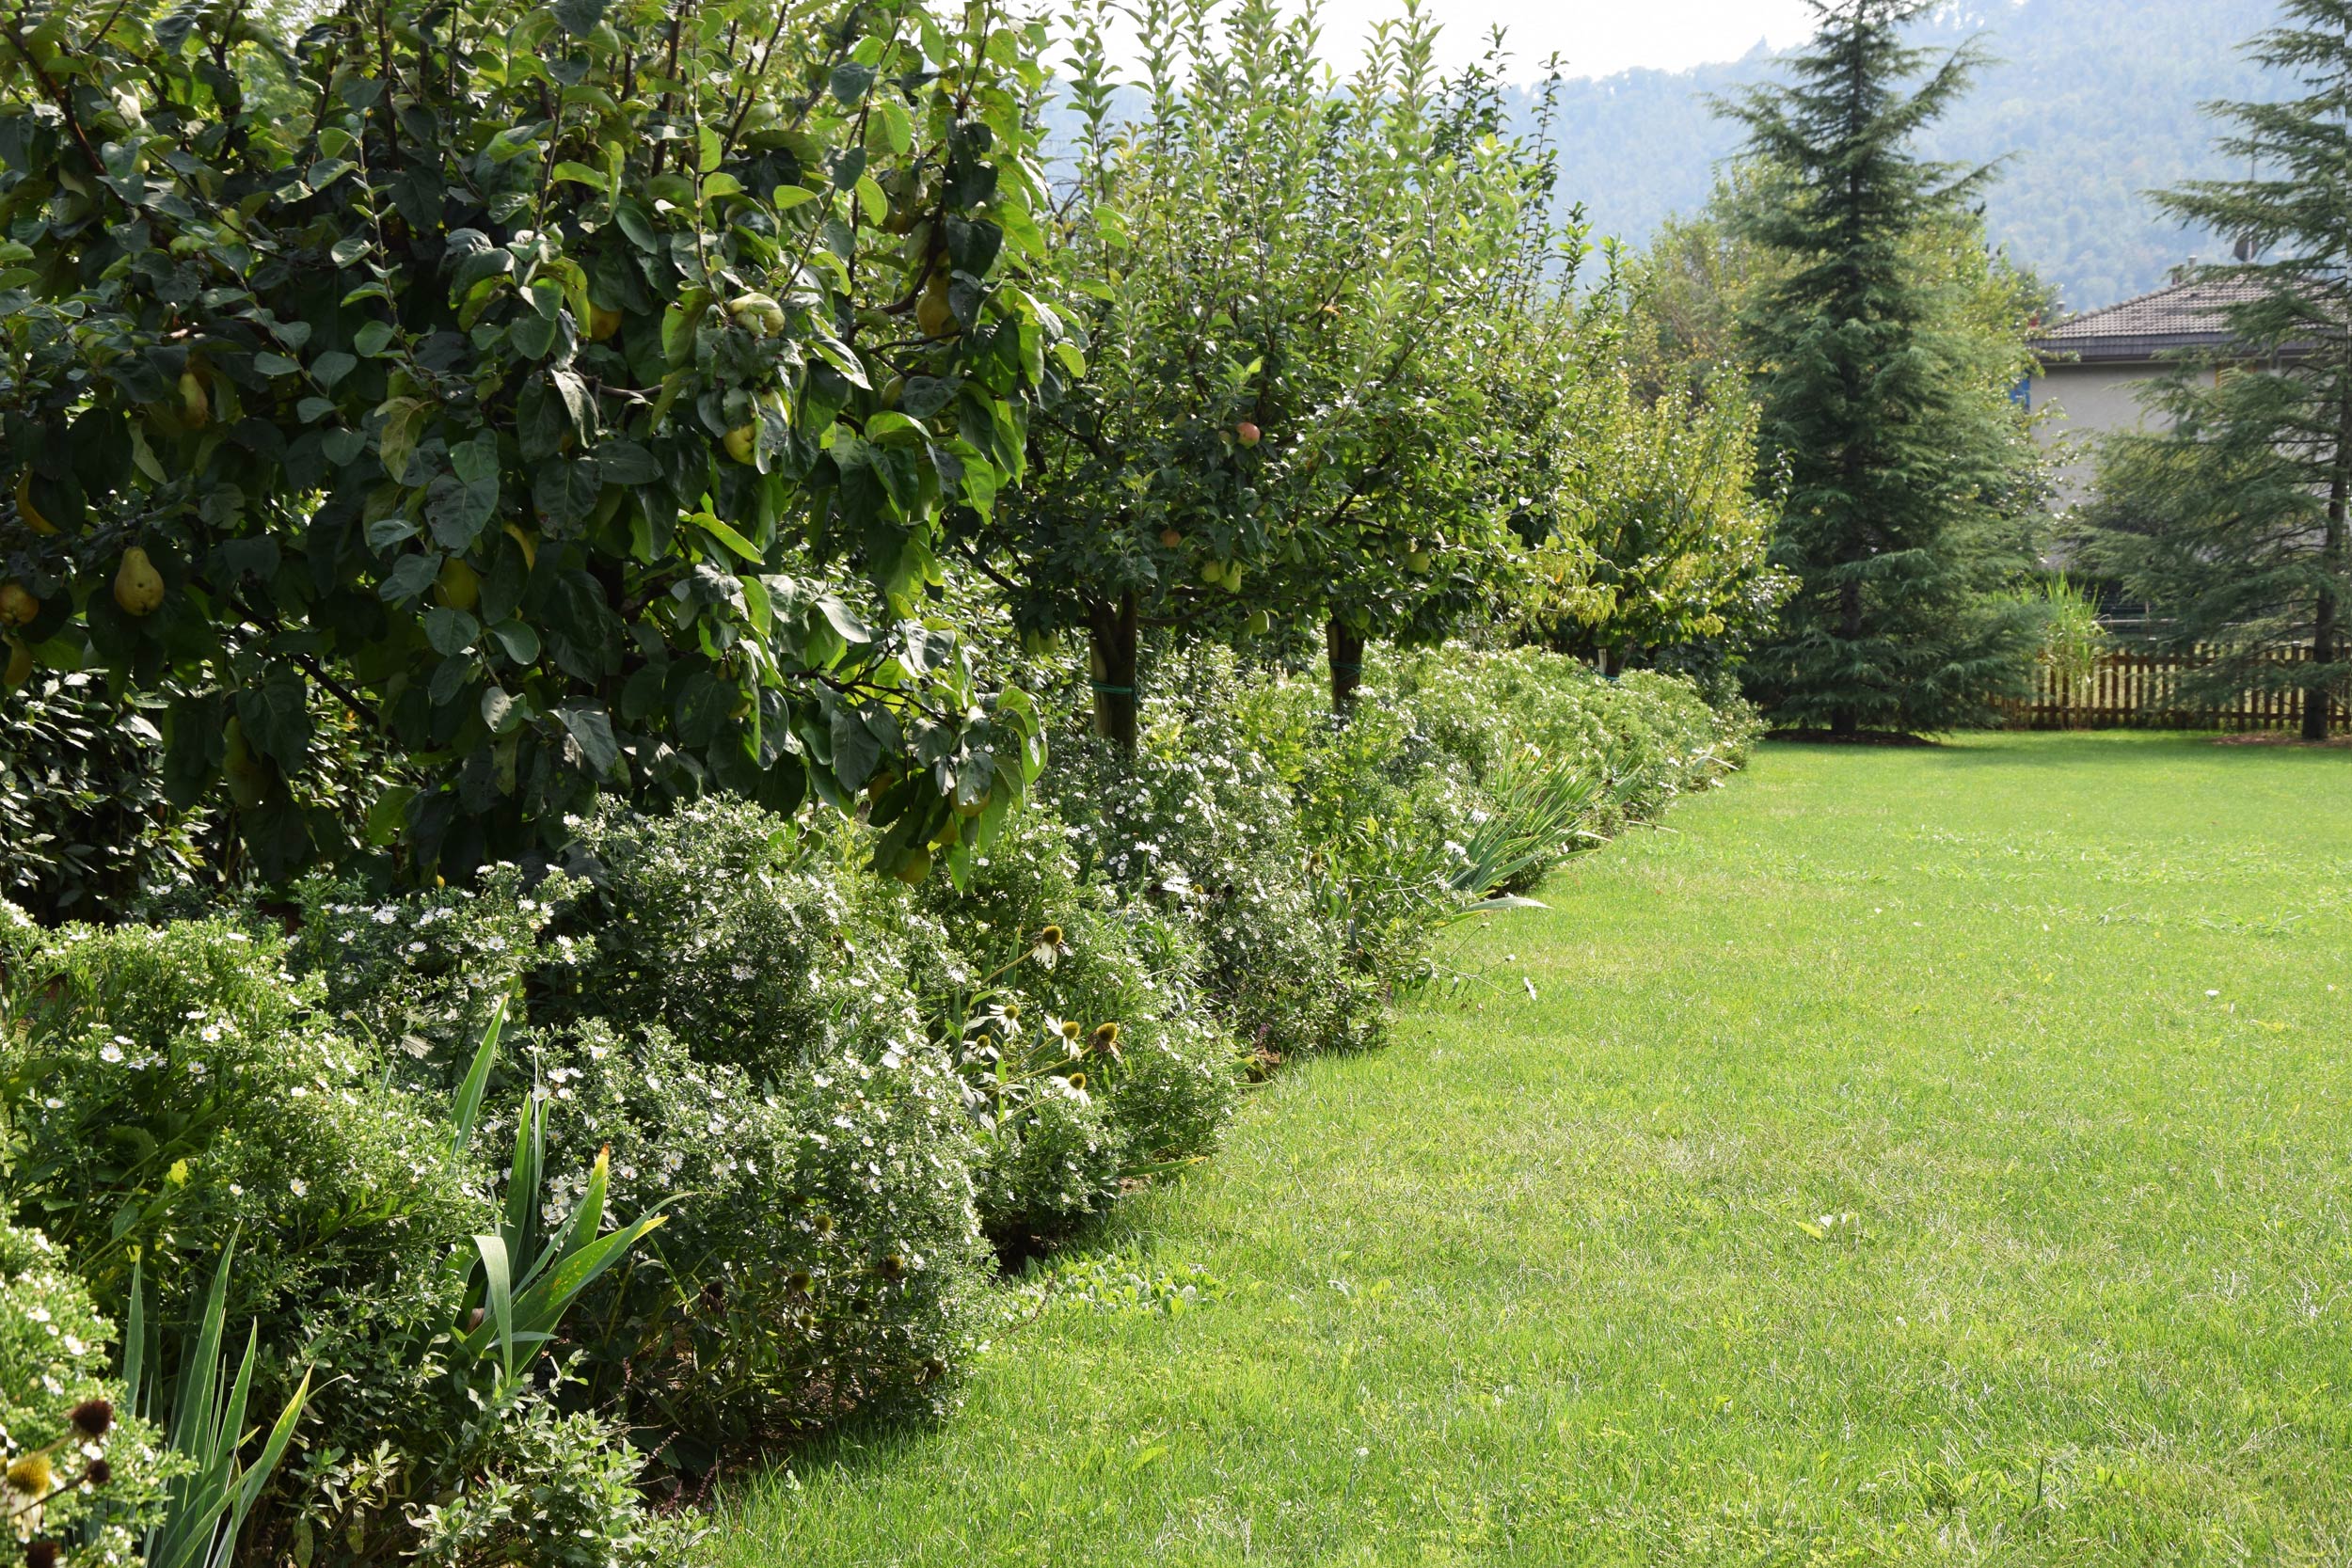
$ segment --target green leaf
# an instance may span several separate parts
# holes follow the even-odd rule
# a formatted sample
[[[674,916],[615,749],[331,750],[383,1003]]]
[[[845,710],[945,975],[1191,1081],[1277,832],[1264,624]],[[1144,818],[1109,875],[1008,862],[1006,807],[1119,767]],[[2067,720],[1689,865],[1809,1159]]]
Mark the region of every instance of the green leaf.
[[[510,999],[502,994],[494,1006],[469,1072],[457,1089],[453,1103],[453,1156],[462,1156],[471,1141],[492,1066],[495,1061]]]
[[[697,515],[691,519],[693,523],[746,563],[756,566],[764,562],[764,555],[752,543],[716,516],[705,513]]]
[[[486,431],[450,451],[453,472],[437,476],[427,489],[425,515],[437,542],[447,549],[460,554],[470,548],[498,511],[501,499],[500,464],[497,435]]]
[[[607,441],[596,450],[596,456],[602,483],[634,487],[655,483],[660,477],[660,471],[651,453],[638,442],[626,440]]]
[[[695,333],[711,302],[707,292],[698,289],[689,289],[676,303],[665,309],[661,330],[661,340],[665,357],[671,365],[682,368],[691,363]]]
[[[512,1262],[505,1237],[477,1234],[473,1239],[484,1268],[487,1307],[484,1328],[494,1330],[496,1341],[501,1346],[503,1377],[510,1382],[515,1374],[514,1307],[512,1286]]]
[[[560,332],[560,323],[535,312],[520,316],[508,329],[508,338],[526,357],[535,360],[545,359],[552,353]]]
[[[632,202],[623,201],[614,208],[614,219],[624,235],[640,252],[656,253],[662,249],[660,240],[645,213]]]
[[[445,657],[454,657],[467,652],[472,647],[481,631],[480,624],[471,613],[446,607],[436,607],[425,613],[424,624],[427,640],[436,651]]]
[[[591,769],[599,776],[611,775],[618,765],[619,753],[609,714],[601,705],[585,703],[561,705],[556,710],[556,716],[580,748]]]
[[[299,774],[307,764],[311,732],[306,678],[300,670],[287,663],[272,665],[261,680],[238,691],[234,697],[241,726],[248,744],[289,774]]]
[[[378,451],[387,474],[396,482],[403,483],[417,444],[431,418],[431,406],[420,399],[402,397],[389,400],[377,409],[384,420],[378,439]]]
[[[389,604],[405,604],[420,597],[432,587],[440,569],[442,559],[438,552],[429,551],[403,555],[378,587],[379,596]]]
[[[572,459],[555,458],[540,465],[532,487],[533,503],[544,516],[556,523],[575,523],[586,519],[595,509],[603,483],[597,460],[593,454]]]
[[[518,665],[527,667],[536,662],[541,654],[541,641],[533,628],[523,622],[508,619],[492,626],[491,630],[509,658]]]
[[[854,105],[871,89],[877,74],[875,67],[851,62],[836,67],[832,73],[829,85],[833,96],[844,105]]]
[[[844,602],[832,594],[818,597],[814,607],[834,632],[851,645],[869,645],[875,639],[875,635]]]
[[[849,791],[860,790],[872,776],[882,755],[882,743],[856,711],[846,706],[836,708],[831,719],[832,767],[842,786]]]
[[[666,1216],[657,1213],[644,1216],[564,1257],[518,1301],[516,1317],[536,1334],[551,1335],[571,1303],[602,1274],[622,1259],[643,1237],[664,1223]]]
[[[428,699],[436,708],[445,708],[458,700],[469,686],[475,672],[475,660],[467,654],[460,653],[444,657],[435,670],[428,687]]]

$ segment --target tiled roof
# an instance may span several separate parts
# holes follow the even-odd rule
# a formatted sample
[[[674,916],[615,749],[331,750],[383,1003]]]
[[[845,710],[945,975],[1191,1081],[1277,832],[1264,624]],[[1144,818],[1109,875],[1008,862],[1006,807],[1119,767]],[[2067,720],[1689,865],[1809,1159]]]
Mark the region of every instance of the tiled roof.
[[[2171,285],[2105,309],[2076,315],[2033,339],[2031,347],[2045,356],[2107,360],[2150,358],[2167,350],[2226,343],[2230,338],[2224,309],[2260,295],[2258,286],[2238,280],[2197,280]]]

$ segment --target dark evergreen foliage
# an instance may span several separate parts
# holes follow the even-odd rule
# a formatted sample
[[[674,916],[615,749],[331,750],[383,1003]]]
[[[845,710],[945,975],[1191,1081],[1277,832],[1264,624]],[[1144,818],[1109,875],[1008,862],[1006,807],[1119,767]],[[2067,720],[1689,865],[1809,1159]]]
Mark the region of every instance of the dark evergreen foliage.
[[[1902,36],[1924,0],[1816,0],[1822,25],[1812,44],[1790,61],[1788,84],[1759,88],[1726,108],[1751,129],[1751,150],[1775,189],[1744,211],[1751,239],[1785,260],[1788,270],[1756,295],[1744,325],[1766,458],[1785,476],[1785,512],[1774,560],[1799,585],[1750,665],[1751,687],[1784,728],[1913,733],[1950,729],[1991,719],[1996,699],[2020,691],[2036,631],[2032,612],[1999,593],[2030,566],[2038,467],[2019,416],[1997,393],[2002,366],[2016,346],[1968,324],[1955,291],[1932,281],[1916,261],[1915,237],[1964,207],[1992,174],[1928,161],[1912,150],[1915,137],[1963,93],[1981,56],[1965,47],[1934,63]]]
[[[2207,280],[2233,287],[2226,316],[2241,349],[2235,360],[2185,363],[2149,395],[2152,433],[2110,439],[2103,457],[2102,497],[2091,512],[2090,556],[2163,618],[2162,638],[2178,644],[2217,643],[2233,651],[2205,678],[2216,689],[2300,689],[2305,738],[2325,739],[2352,683],[2344,614],[2352,594],[2352,0],[2285,0],[2281,25],[2255,38],[2247,53],[2298,89],[2281,102],[2216,104],[2214,113],[2233,129],[2219,144],[2233,159],[2258,171],[2244,180],[2190,182],[2159,198],[2183,219],[2245,237],[2241,261],[2204,269]],[[2268,655],[2308,647],[2308,661],[2287,668]]]

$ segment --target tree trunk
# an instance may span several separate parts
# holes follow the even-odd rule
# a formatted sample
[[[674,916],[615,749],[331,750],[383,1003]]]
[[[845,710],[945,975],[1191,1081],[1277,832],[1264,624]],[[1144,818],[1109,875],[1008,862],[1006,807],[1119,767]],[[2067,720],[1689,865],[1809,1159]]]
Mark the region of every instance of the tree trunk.
[[[1115,604],[1094,601],[1088,604],[1095,732],[1124,753],[1133,754],[1137,745],[1137,669],[1138,622],[1136,596],[1127,592]]]
[[[1841,634],[1848,642],[1860,641],[1863,630],[1863,605],[1861,586],[1858,581],[1849,579],[1840,585]],[[1859,711],[1850,703],[1836,708],[1833,716],[1832,732],[1836,738],[1851,740],[1859,736]]]
[[[1361,678],[1364,639],[1337,619],[1327,622],[1327,642],[1332,710],[1343,716],[1353,708]]]

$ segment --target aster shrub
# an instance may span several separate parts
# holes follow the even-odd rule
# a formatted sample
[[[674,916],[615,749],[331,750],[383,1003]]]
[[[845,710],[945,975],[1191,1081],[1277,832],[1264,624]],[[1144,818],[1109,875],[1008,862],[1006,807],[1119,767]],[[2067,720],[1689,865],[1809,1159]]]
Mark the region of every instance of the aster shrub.
[[[1609,789],[1587,830],[1597,837],[1609,836],[1633,822],[1649,820],[1686,790],[1708,786],[1740,765],[1763,731],[1756,710],[1740,701],[1712,706],[1687,678],[1641,670],[1605,678],[1580,660],[1531,647],[1472,652],[1453,646],[1395,654],[1382,662],[1392,699],[1441,752],[1462,766],[1474,787],[1500,793],[1514,770],[1532,759],[1561,763],[1606,782]]]
[[[1237,1093],[1239,1053],[1231,1035],[1204,1000],[1204,949],[1182,914],[1143,900],[1122,900],[1103,881],[1084,876],[1073,842],[1078,831],[1034,802],[1017,810],[961,886],[929,885],[907,896],[911,974],[933,1034],[955,1050],[978,1138],[977,1187],[980,1217],[989,1233],[1012,1251],[1053,1239],[1108,1204],[1127,1183],[1208,1154],[1215,1147]]]
[[[1203,948],[1204,990],[1212,1009],[1247,1053],[1263,1062],[1294,1054],[1372,1045],[1381,1039],[1391,978],[1358,942],[1315,881],[1317,847],[1308,839],[1292,787],[1234,717],[1248,682],[1230,651],[1212,649],[1184,656],[1184,668],[1162,678],[1142,705],[1136,751],[1130,755],[1079,734],[1061,737],[1055,768],[1041,786],[1070,831],[1069,843],[1084,876],[1100,881],[1115,908],[1147,906],[1181,914]]]
[[[167,1310],[186,1297],[239,1232],[271,1239],[236,1272],[230,1316],[271,1323],[329,1291],[437,1268],[450,1242],[475,1229],[480,1208],[452,1168],[448,1136],[428,1111],[386,1085],[376,1054],[319,1016],[320,986],[290,972],[283,942],[271,928],[223,918],[151,927],[36,928],[18,916],[8,931],[7,983],[0,990],[0,1112],[7,1123],[6,1188],[19,1213],[66,1248],[103,1303],[122,1305],[135,1258]]]
[[[414,1078],[446,1089],[463,1069],[494,1015],[515,996],[527,975],[548,960],[541,951],[541,935],[572,900],[577,886],[560,875],[542,878],[527,889],[521,868],[501,863],[488,868],[473,887],[436,889],[402,898],[376,897],[357,879],[319,876],[304,880],[295,890],[304,916],[292,941],[291,963],[319,985],[325,1005],[342,1025],[399,1061]],[[563,936],[553,951],[559,963],[570,956],[572,940]]]
[[[548,1196],[548,1224],[562,1224],[598,1149],[611,1148],[609,1206],[621,1214],[663,1209],[665,1226],[583,1303],[581,1316],[603,1326],[583,1350],[582,1375],[597,1400],[618,1399],[665,1463],[688,1470],[862,1413],[943,1410],[972,1339],[984,1249],[973,1216],[970,1127],[947,1050],[927,1031],[910,989],[891,888],[856,871],[847,838],[737,800],[713,798],[657,818],[610,809],[575,823],[577,879],[554,874],[529,889],[511,868],[495,868],[478,888],[384,899],[329,898],[303,954],[323,966],[327,992],[384,1034],[420,1018],[433,1027],[398,1050],[442,1052],[453,1027],[511,990],[532,1093],[545,1096],[557,1178]],[[494,1144],[513,1124],[494,1116],[483,1141]]]
[[[850,847],[836,834],[736,800],[714,797],[654,817],[610,807],[576,824],[574,854],[590,887],[577,914],[581,936],[564,977],[550,982],[568,998],[549,1003],[559,1012],[669,1026],[702,1060],[742,1067],[758,1082],[848,1050],[875,1060],[921,1032],[901,979],[904,963],[897,934],[883,916],[880,884],[850,872]]]
[[[0,1212],[0,1515],[29,1563],[87,1568],[131,1562],[143,1531],[164,1516],[163,1487],[186,1465],[163,1450],[152,1426],[129,1416],[130,1402],[119,1381],[108,1375],[108,1346],[116,1337],[114,1325],[100,1315],[64,1252],[40,1231],[13,1225]]]
[[[585,1021],[546,1044],[539,1060],[559,1111],[549,1125],[556,1142],[582,1155],[611,1148],[612,1200],[624,1213],[664,1205],[669,1219],[628,1269],[612,1274],[580,1308],[604,1335],[586,1349],[594,1383],[622,1401],[646,1443],[673,1468],[700,1472],[721,1458],[812,1433],[854,1413],[935,1415],[945,1411],[977,1335],[986,1253],[974,1222],[967,1133],[957,1083],[943,1052],[911,1032],[869,1058],[846,1042],[764,1078],[732,1063],[706,1061],[667,1027]],[[569,1195],[558,1190],[550,1201],[559,1217]]]

